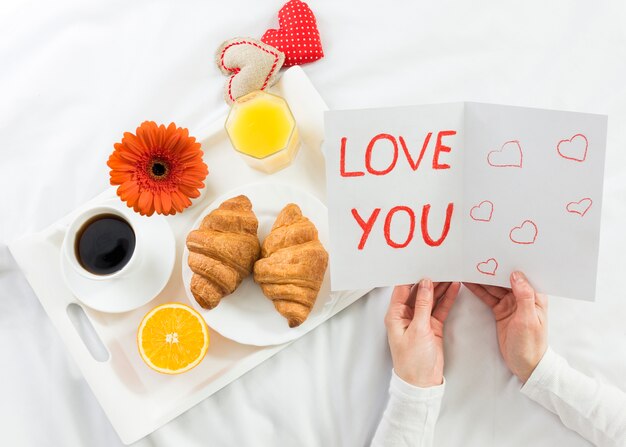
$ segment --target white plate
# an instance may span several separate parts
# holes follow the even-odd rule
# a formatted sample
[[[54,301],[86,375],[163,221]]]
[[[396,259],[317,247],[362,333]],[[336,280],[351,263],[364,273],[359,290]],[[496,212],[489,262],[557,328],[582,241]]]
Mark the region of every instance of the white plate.
[[[188,251],[185,246],[182,263],[182,272],[186,293],[191,303],[203,316],[210,327],[222,335],[239,343],[258,346],[267,346],[285,343],[295,339],[306,332],[320,320],[324,320],[331,311],[337,296],[330,293],[329,269],[328,268],[315,304],[307,320],[297,328],[289,328],[287,320],[275,310],[273,303],[263,294],[261,289],[253,280],[252,275],[244,279],[241,285],[230,295],[224,297],[217,307],[211,310],[204,309],[197,303],[190,290],[189,285],[193,274],[187,263]],[[225,200],[243,194],[249,198],[253,206],[253,210],[259,221],[258,235],[261,243],[268,234],[279,212],[289,203],[295,203],[301,208],[303,215],[310,219],[318,229],[319,239],[326,249],[329,247],[327,209],[323,203],[308,193],[284,184],[265,183],[248,185],[231,191],[217,198],[200,216],[189,231],[199,227],[202,219]]]
[[[134,213],[128,213],[133,228],[142,233],[148,241],[155,241],[147,245],[136,269],[126,275],[109,279],[102,279],[96,280],[87,278],[81,275],[74,269],[69,260],[62,250],[60,258],[62,274],[66,284],[79,301],[91,308],[102,312],[115,313],[126,312],[137,308],[149,302],[159,294],[168,282],[172,272],[176,256],[175,239],[170,227],[164,217],[159,215],[144,217]],[[105,205],[122,210],[127,206],[118,199],[111,199],[101,202]]]

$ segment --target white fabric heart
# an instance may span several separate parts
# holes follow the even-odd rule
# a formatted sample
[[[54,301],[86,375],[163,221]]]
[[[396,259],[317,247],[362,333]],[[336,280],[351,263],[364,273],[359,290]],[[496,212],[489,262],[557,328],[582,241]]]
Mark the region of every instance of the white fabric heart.
[[[220,70],[226,75],[230,75],[224,89],[224,99],[230,105],[239,97],[256,90],[264,90],[277,81],[279,71],[285,60],[284,54],[273,47],[256,39],[248,38],[235,38],[226,41],[219,47],[216,53],[216,62]]]

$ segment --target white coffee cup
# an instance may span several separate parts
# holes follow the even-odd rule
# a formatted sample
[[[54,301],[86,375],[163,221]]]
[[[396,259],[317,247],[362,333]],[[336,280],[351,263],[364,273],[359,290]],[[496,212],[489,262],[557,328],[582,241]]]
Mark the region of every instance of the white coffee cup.
[[[146,242],[142,237],[141,233],[137,232],[136,226],[132,223],[138,218],[131,209],[121,206],[118,208],[114,206],[104,205],[96,205],[85,210],[75,217],[68,227],[66,231],[62,246],[62,255],[66,257],[73,269],[83,277],[93,280],[107,280],[130,274],[138,269],[140,262],[140,255],[143,251]],[[76,245],[79,232],[86,223],[98,216],[107,214],[118,216],[129,224],[135,234],[135,246],[130,258],[122,268],[110,274],[95,274],[85,269],[77,258],[77,254]]]

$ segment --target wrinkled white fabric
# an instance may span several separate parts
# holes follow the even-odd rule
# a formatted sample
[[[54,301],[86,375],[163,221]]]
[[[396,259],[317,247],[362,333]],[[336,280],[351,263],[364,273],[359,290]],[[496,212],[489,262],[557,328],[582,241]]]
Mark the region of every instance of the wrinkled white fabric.
[[[428,447],[433,445],[434,428],[438,418],[442,399],[445,391],[445,382],[438,386],[426,388],[414,386],[404,381],[392,370],[392,377],[390,381],[389,392],[390,397],[380,423],[372,441],[372,447],[415,447],[419,446]]]
[[[549,348],[536,368],[521,390],[526,395],[558,415],[564,425],[573,430],[596,445],[610,447],[621,447],[626,446],[626,394],[613,386],[592,379],[570,367],[566,360]]]
[[[570,428],[595,445],[602,447],[626,447],[626,394],[613,386],[591,379],[568,365],[569,364],[549,347],[538,365],[522,388],[521,392],[557,415],[566,427]],[[390,383],[388,403],[372,442],[372,447],[429,447],[436,444],[433,438],[436,424],[445,390],[445,383],[439,386],[428,388],[421,388],[408,384],[396,375],[394,370]]]
[[[318,21],[325,58],[303,67],[331,109],[470,101],[488,102],[609,114],[609,127],[597,296],[595,304],[550,297],[550,343],[576,370],[626,390],[626,293],[623,286],[626,246],[626,82],[626,2],[620,1],[527,0],[523,2],[443,0],[437,1],[309,0]],[[2,0],[0,4],[0,245],[46,227],[108,187],[107,158],[124,131],[134,130],[143,120],[174,121],[197,136],[228,109],[221,96],[225,79],[213,64],[213,53],[222,41],[237,36],[260,37],[267,28],[277,26],[275,15],[284,0],[236,0],[225,2],[198,0]],[[294,344],[138,443],[142,446],[368,446],[386,405],[391,366],[383,320],[391,289],[376,290]],[[20,446],[113,447],[121,443],[33,292],[3,245],[0,249],[0,428],[3,445]],[[555,415],[519,393],[519,385],[500,360],[491,311],[464,289],[446,324],[446,393],[435,432],[437,447],[518,447],[589,446],[588,442],[564,426]],[[541,178],[546,187],[559,187]],[[415,256],[425,255],[417,246]]]

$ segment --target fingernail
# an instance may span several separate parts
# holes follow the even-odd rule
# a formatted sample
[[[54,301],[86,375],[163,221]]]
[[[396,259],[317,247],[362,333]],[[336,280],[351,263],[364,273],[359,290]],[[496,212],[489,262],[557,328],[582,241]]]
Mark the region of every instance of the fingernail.
[[[427,279],[423,279],[420,281],[419,288],[431,289],[432,287],[432,282],[430,279],[426,278]]]
[[[522,272],[518,271],[514,271],[511,275],[511,277],[512,281],[516,283],[521,282],[525,280],[525,276]]]

